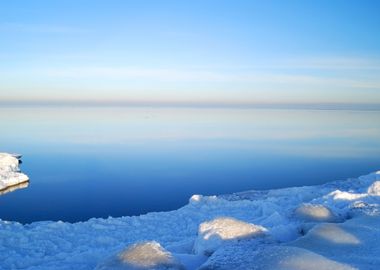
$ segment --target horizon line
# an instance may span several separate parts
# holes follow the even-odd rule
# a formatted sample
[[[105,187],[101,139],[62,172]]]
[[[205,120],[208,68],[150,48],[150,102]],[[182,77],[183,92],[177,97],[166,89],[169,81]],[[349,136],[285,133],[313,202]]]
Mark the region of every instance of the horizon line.
[[[336,102],[258,102],[249,102],[205,101],[150,101],[128,100],[100,100],[80,99],[76,100],[64,99],[46,99],[42,100],[28,99],[20,100],[12,99],[7,100],[0,100],[0,107],[16,107],[20,106],[35,107],[142,107],[173,108],[209,108],[254,109],[304,109],[327,110],[361,110],[376,111],[380,110],[380,103],[358,103]]]

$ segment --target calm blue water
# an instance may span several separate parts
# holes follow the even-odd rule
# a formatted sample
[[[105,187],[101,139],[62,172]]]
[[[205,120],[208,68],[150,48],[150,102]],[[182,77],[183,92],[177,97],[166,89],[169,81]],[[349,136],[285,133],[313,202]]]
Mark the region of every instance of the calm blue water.
[[[27,222],[45,220],[81,221],[94,217],[136,215],[152,211],[159,211],[175,209],[185,205],[192,194],[221,194],[253,189],[263,189],[302,185],[311,185],[356,176],[380,169],[380,111],[329,111],[241,109],[129,108],[0,108],[0,151],[23,153],[22,169],[31,179],[29,187],[0,196],[0,219]]]

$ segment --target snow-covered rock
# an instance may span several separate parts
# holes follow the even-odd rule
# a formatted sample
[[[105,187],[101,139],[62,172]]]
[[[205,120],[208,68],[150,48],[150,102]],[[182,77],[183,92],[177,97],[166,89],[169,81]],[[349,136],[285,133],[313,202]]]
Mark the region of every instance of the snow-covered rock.
[[[380,196],[380,181],[376,181],[371,185],[369,186],[368,191],[367,191],[369,195],[376,196]]]
[[[121,252],[116,256],[101,264],[95,269],[100,270],[132,270],[147,269],[156,270],[184,270],[184,266],[177,261],[170,252],[166,250],[158,243],[154,241],[148,242],[142,242],[131,245]]]
[[[295,211],[295,215],[297,218],[307,222],[338,222],[339,219],[337,217],[329,208],[323,205],[317,204],[303,204],[298,207],[297,207]]]
[[[378,269],[380,266],[380,260],[379,256],[373,256],[373,254],[380,254],[380,248],[379,244],[380,238],[380,215],[376,214],[362,214],[346,221],[347,222],[337,224],[325,223],[319,224],[310,230],[305,236],[300,238],[289,244],[289,245],[309,250],[332,260],[346,264],[356,269]]]
[[[15,155],[4,153],[0,153],[0,190],[3,190],[9,187],[14,186],[27,181],[29,180],[28,176],[20,172],[19,165],[19,155]]]
[[[15,191],[15,190],[27,188],[29,186],[29,182],[27,181],[25,182],[23,182],[19,184],[10,186],[10,187],[0,190],[0,195],[2,195]]]
[[[314,252],[302,248],[287,246],[274,246],[272,247],[265,248],[256,254],[252,259],[254,262],[249,269],[256,270],[356,270],[358,269],[347,264],[341,263],[338,261],[333,260]],[[238,269],[244,269],[243,267]]]
[[[228,217],[220,217],[200,224],[198,234],[194,247],[194,251],[198,254],[210,255],[219,247],[228,242],[260,236],[264,234],[267,231],[264,227],[252,224]]]

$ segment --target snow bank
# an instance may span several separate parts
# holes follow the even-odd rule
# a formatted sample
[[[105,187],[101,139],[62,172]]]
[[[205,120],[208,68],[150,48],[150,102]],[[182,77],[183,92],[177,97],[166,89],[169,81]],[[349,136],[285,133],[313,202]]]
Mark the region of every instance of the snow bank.
[[[30,270],[59,269],[63,270],[70,269],[82,270],[95,269],[169,269],[281,269],[365,269],[378,269],[380,264],[379,256],[380,252],[380,196],[378,196],[378,181],[380,181],[380,171],[354,179],[330,183],[324,185],[263,191],[250,191],[220,196],[193,196],[188,205],[171,212],[150,213],[139,216],[102,219],[91,219],[87,222],[71,223],[46,221],[23,225],[16,222],[0,221],[0,269],[26,269]],[[332,221],[339,223],[325,223]]]
[[[5,153],[0,153],[0,190],[4,190],[8,188],[9,187],[17,185],[24,182],[28,181],[29,179],[26,175],[20,172],[19,165],[19,160],[20,156],[18,155],[13,155]]]

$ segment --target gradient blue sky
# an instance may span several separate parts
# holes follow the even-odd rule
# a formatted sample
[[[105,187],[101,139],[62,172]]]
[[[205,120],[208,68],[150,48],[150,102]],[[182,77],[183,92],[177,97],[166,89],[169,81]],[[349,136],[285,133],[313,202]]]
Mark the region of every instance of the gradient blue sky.
[[[380,103],[380,1],[321,0],[317,1],[243,1],[201,0],[185,1],[71,0],[61,1],[47,0],[23,1],[0,1],[0,101],[19,100],[53,100],[161,101],[249,103],[316,103],[325,102],[348,103]]]

